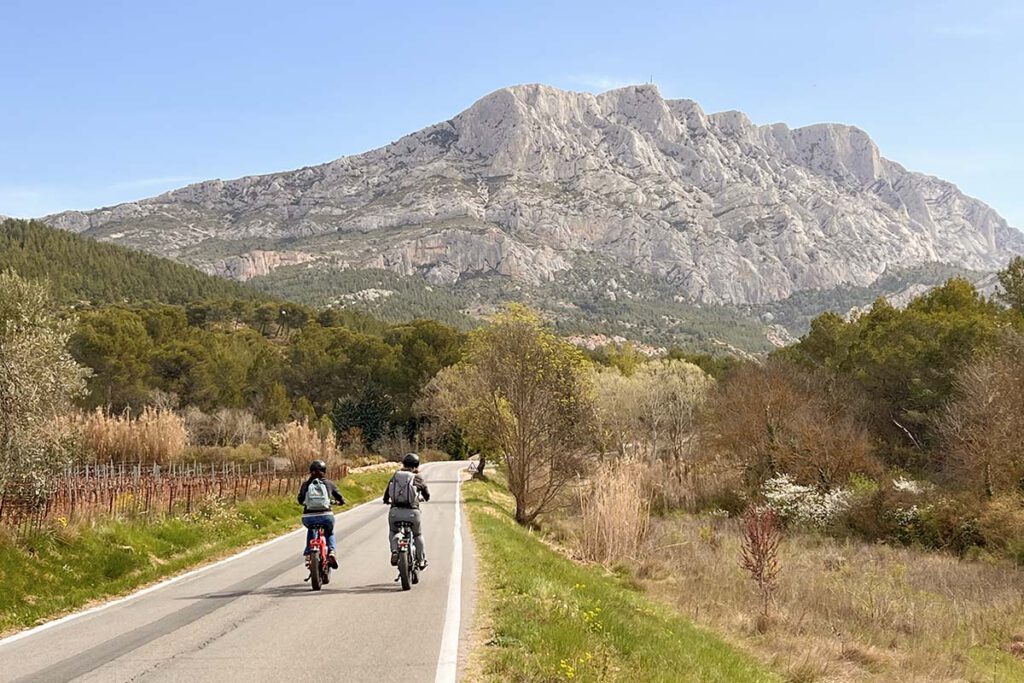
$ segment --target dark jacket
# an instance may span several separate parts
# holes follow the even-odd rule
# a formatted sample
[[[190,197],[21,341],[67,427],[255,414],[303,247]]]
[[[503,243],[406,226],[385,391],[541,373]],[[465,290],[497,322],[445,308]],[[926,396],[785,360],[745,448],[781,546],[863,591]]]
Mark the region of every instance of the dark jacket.
[[[304,503],[309,485],[316,477],[310,476],[301,486],[297,498],[298,503],[303,504],[303,514],[330,514],[330,511],[310,511],[306,509]],[[346,505],[345,501],[340,491],[333,481],[323,478],[324,483],[327,487],[330,497],[340,505]]]
[[[430,496],[429,490],[421,475],[414,469],[403,468],[398,471],[411,472],[416,472],[413,485],[425,502],[430,500]],[[390,481],[385,490],[382,501],[386,504],[391,504],[390,495]],[[400,506],[403,507],[410,507],[414,509],[419,509],[419,502],[415,501],[411,506]],[[394,474],[391,479],[394,480]],[[395,504],[393,507],[397,507]]]

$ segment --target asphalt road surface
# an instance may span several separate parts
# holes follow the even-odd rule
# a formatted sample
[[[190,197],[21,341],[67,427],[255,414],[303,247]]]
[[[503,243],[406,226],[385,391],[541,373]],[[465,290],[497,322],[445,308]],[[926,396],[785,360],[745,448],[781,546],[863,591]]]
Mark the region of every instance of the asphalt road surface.
[[[379,499],[336,515],[340,568],[318,594],[310,590],[301,556],[305,538],[303,530],[119,602],[0,641],[0,681],[301,681],[454,681],[466,648],[459,646],[471,620],[474,565],[470,537],[457,509],[458,483],[465,463],[426,464],[421,470],[431,490],[431,501],[423,505],[425,543],[430,564],[411,591],[402,592],[389,562],[387,510]]]

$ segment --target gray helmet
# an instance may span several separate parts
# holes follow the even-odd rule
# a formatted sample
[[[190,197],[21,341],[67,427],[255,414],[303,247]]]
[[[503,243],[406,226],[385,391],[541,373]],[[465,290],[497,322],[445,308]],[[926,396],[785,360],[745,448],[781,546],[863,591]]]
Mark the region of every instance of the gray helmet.
[[[402,461],[403,467],[411,469],[417,468],[420,463],[420,457],[415,453],[409,453],[404,456]]]
[[[321,460],[316,460],[311,462],[309,466],[309,470],[311,474],[319,473],[324,474],[326,473],[327,467],[326,463]]]

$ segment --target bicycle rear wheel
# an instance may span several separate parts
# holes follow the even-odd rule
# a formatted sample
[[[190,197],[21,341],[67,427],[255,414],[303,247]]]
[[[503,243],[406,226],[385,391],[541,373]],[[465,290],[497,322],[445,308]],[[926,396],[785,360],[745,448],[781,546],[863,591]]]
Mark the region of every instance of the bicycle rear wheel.
[[[411,589],[411,559],[408,550],[404,550],[400,552],[398,562],[399,574],[403,591],[407,591]]]
[[[321,570],[322,562],[320,552],[317,548],[309,555],[310,567],[310,578],[312,591],[320,591],[322,584]]]

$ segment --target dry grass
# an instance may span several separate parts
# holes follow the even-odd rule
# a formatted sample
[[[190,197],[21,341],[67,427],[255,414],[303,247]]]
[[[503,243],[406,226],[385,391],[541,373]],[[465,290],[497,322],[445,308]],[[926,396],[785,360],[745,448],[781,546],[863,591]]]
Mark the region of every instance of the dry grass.
[[[942,554],[849,541],[842,542],[816,535],[790,535],[779,548],[781,569],[771,622],[763,632],[757,625],[758,594],[739,564],[742,532],[736,519],[687,516],[656,520],[650,543],[657,549],[645,562],[634,566],[639,583],[698,622],[726,634],[756,652],[794,681],[896,681],[1024,680],[1024,660],[1017,669],[1009,652],[1024,630],[1024,572],[1006,561],[966,561]]]
[[[603,463],[590,481],[579,488],[580,522],[576,529],[576,546],[583,559],[608,565],[626,559],[638,562],[645,547],[651,518],[651,498],[648,492],[647,466],[631,458]]]
[[[92,413],[73,416],[71,420],[73,427],[77,430],[83,450],[91,460],[152,464],[167,464],[180,461],[184,457],[188,443],[188,435],[183,419],[171,411],[147,406],[136,418],[126,412],[120,415],[109,415],[98,409]]]
[[[319,429],[306,423],[292,421],[270,434],[270,439],[274,456],[287,460],[296,471],[306,471],[310,462],[319,459],[327,463],[329,473],[340,463],[340,456],[332,429]]]

